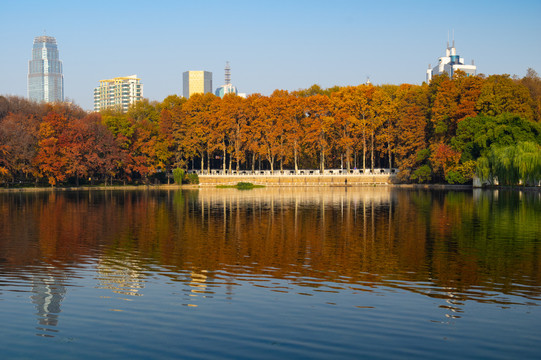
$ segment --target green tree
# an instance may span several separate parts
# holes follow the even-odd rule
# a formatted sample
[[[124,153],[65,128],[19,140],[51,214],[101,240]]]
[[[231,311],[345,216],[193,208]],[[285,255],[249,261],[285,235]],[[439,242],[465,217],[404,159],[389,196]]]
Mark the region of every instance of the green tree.
[[[470,160],[475,160],[481,156],[486,156],[488,151],[493,145],[501,147],[516,144],[521,141],[532,141],[541,144],[541,124],[524,119],[516,115],[506,113],[496,116],[487,116],[481,115],[465,119],[458,126],[456,137],[451,141],[454,148],[462,153],[462,162]]]
[[[477,172],[481,179],[493,183],[497,180],[500,185],[517,185],[521,183],[524,185],[537,185],[541,180],[541,146],[533,142],[521,141],[516,144],[505,146],[492,146],[487,155],[480,158],[478,162]]]

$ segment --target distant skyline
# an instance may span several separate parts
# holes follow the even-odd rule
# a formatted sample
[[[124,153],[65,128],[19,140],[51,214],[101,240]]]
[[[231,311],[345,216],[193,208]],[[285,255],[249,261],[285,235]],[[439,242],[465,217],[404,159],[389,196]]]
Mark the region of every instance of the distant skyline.
[[[323,87],[365,84],[368,76],[373,84],[420,84],[425,80],[426,69],[445,53],[448,31],[454,30],[457,52],[469,63],[474,59],[478,73],[489,75],[506,73],[523,77],[530,66],[541,74],[541,46],[539,40],[541,33],[541,1],[461,1],[445,2],[423,1],[256,1],[137,1],[109,1],[75,2],[62,0],[53,2],[2,0],[0,15],[0,38],[4,55],[0,59],[0,95],[27,96],[28,62],[31,58],[34,37],[46,34],[56,38],[64,70],[64,92],[66,100],[71,100],[88,111],[93,108],[93,89],[104,79],[137,74],[145,88],[145,97],[159,101],[171,94],[183,94],[182,73],[193,69],[213,72],[213,91],[222,84],[224,63],[231,61],[231,81],[240,92],[269,94],[276,89],[295,90],[318,84]]]

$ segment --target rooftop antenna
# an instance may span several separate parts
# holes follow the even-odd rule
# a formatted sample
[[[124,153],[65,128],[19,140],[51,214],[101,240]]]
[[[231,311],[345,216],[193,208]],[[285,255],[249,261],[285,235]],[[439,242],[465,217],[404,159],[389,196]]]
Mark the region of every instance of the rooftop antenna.
[[[453,49],[455,46],[455,42],[454,29],[453,30],[453,41],[452,39]]]
[[[369,75],[367,75],[366,78],[367,78],[366,83],[366,85],[370,85],[371,84]]]
[[[231,70],[230,66],[229,61],[226,62],[225,73],[225,85],[230,85],[231,81],[231,74],[230,70]]]

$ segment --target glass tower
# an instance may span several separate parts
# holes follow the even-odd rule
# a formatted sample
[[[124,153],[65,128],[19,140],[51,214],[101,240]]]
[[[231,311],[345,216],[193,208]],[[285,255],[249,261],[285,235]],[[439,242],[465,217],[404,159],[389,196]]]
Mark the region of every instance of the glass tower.
[[[60,102],[64,101],[64,81],[62,71],[62,63],[59,59],[59,54],[55,37],[45,36],[39,36],[34,39],[32,54],[32,60],[29,61],[28,82],[28,96],[30,100],[41,102]]]

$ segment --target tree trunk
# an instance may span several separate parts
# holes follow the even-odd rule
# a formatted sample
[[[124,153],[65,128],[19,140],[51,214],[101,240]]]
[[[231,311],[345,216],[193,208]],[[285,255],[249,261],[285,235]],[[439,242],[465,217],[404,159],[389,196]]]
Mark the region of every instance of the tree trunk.
[[[371,137],[371,170],[373,174],[374,168],[374,132],[372,132]]]
[[[324,170],[324,150],[322,147],[320,157],[320,174],[323,174]]]
[[[366,171],[366,141],[365,134],[365,130],[363,127],[363,173],[367,172]]]
[[[389,141],[388,144],[388,149],[389,165],[389,171],[391,174],[392,170],[392,160],[391,145]]]
[[[239,172],[240,168],[239,154],[238,150],[237,152],[236,161],[236,171]]]
[[[223,172],[225,175],[226,171],[226,148],[224,143],[223,148]]]
[[[295,139],[294,146],[294,158],[295,174],[299,173],[298,172],[298,168],[297,155],[297,142]]]
[[[203,174],[204,168],[204,153],[202,153],[201,156],[201,164],[200,168],[201,170],[201,174]]]

